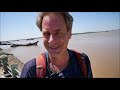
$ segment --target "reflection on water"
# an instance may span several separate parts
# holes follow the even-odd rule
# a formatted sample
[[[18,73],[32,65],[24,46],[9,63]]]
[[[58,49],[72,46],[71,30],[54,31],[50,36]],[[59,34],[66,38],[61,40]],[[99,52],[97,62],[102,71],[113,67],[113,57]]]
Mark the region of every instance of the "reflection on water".
[[[88,55],[91,62],[92,70],[93,68],[93,73],[94,77],[103,78],[108,78],[110,77],[115,78],[120,77],[120,40],[119,38],[120,30],[118,31],[113,31],[107,32],[95,33],[85,34],[73,35],[69,43],[68,48],[78,50],[78,51],[86,53]],[[5,51],[13,54],[24,63],[37,56],[41,53],[46,51],[44,47],[42,42],[42,38],[40,38],[39,41],[38,45],[34,46],[27,46],[13,47],[15,48],[10,47],[7,49]]]

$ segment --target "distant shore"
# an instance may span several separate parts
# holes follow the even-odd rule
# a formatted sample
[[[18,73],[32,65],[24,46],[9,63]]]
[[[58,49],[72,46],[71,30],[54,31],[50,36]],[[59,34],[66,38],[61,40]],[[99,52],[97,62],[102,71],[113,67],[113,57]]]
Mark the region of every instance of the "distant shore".
[[[2,43],[9,44],[7,45],[12,44],[9,42],[14,41],[27,40],[27,41],[36,39],[43,38],[41,37],[34,37],[36,38],[32,38],[22,39],[12,40],[0,41],[0,45]],[[90,32],[77,33],[72,33],[72,35],[76,35],[85,34],[95,33],[106,32],[117,31],[115,30],[105,30],[107,31],[102,31]],[[118,30],[120,30],[119,28]]]

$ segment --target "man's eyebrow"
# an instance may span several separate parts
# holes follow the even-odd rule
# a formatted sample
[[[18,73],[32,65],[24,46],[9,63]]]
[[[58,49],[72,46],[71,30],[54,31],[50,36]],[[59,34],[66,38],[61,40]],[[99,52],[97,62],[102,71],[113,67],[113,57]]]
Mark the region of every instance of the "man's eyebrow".
[[[48,30],[44,30],[42,33],[50,32]]]
[[[62,32],[62,30],[61,29],[57,29],[54,31],[52,32],[55,33]],[[46,30],[41,33],[50,33],[50,31],[48,30]]]

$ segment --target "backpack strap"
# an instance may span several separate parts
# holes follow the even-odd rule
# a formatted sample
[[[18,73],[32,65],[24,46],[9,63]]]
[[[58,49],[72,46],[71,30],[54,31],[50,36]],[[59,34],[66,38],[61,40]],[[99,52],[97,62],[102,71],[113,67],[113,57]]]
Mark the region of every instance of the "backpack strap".
[[[84,76],[86,79],[88,77],[87,72],[87,68],[85,60],[85,58],[84,54],[82,54],[74,50],[72,51],[74,51],[76,56],[79,63]]]
[[[46,74],[46,62],[45,53],[43,53],[39,55],[36,59],[36,77],[39,78],[44,78]]]
[[[46,57],[45,59],[45,53],[43,53],[39,55],[36,59],[36,72],[37,78],[44,78],[46,74],[46,59],[45,61]],[[85,60],[85,55],[78,52],[74,50],[71,51],[75,52],[75,54],[79,63],[84,76],[86,79],[88,77],[87,72],[87,68]]]

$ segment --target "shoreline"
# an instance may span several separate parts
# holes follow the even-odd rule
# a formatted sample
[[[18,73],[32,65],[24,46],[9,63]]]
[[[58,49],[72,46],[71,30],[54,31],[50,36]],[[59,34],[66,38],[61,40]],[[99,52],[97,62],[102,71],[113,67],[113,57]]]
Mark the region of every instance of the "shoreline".
[[[11,54],[3,52],[1,48],[0,49],[0,56],[5,55],[7,55],[8,59],[8,65],[10,66],[14,64],[15,64],[19,65],[17,66],[17,70],[21,72],[23,67],[24,63],[20,61],[17,57],[14,56],[14,54]],[[1,65],[0,68],[0,78],[6,78],[4,75],[3,71],[3,67]]]

